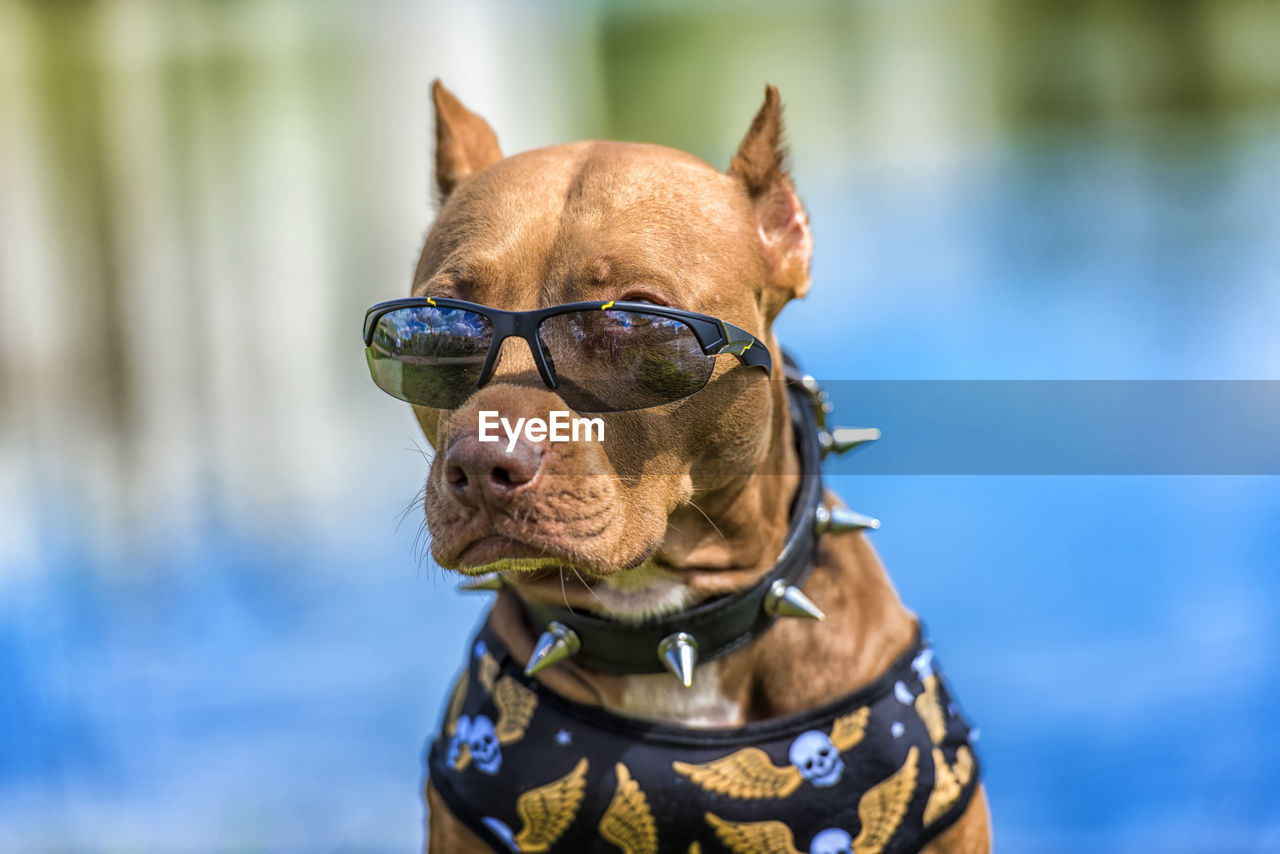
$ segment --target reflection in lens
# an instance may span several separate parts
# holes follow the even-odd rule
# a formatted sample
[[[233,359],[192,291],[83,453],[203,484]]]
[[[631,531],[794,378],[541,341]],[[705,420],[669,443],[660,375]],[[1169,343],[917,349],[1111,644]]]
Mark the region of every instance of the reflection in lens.
[[[374,328],[371,345],[367,349],[367,358],[372,376],[380,388],[398,398],[416,404],[437,408],[457,408],[476,390],[492,336],[492,326],[485,316],[464,309],[421,306],[393,310],[383,315]]]
[[[621,411],[649,407],[681,399],[705,387],[714,367],[714,358],[704,354],[691,327],[681,321],[633,310],[587,310],[552,316],[543,321],[538,332],[543,347],[553,358],[558,393],[573,408],[581,412]]]

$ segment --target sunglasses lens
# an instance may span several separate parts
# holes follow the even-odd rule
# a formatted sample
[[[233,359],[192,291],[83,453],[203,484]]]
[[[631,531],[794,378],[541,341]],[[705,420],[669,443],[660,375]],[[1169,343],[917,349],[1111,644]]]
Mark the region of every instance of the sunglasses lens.
[[[374,327],[371,344],[367,349],[367,359],[372,377],[379,387],[391,395],[411,403],[435,408],[450,409],[458,407],[476,390],[492,337],[492,326],[487,317],[465,309],[421,306],[398,309],[383,314]]]
[[[568,405],[581,412],[622,411],[645,408],[675,401],[703,389],[714,370],[715,358],[704,354],[692,329],[682,321],[633,310],[587,310],[551,316],[542,321],[538,333],[543,348],[551,357],[557,382],[557,391]]]

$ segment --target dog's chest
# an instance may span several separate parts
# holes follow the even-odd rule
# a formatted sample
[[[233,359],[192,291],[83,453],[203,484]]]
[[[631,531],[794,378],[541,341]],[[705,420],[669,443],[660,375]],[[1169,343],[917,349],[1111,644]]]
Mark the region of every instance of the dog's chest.
[[[607,708],[629,716],[691,727],[734,727],[744,723],[744,711],[740,703],[726,695],[721,688],[719,662],[710,662],[698,667],[698,679],[687,689],[667,674],[633,675],[626,678],[625,686],[616,702],[604,701]],[[640,620],[680,610],[692,602],[692,592],[677,574],[646,565],[618,578],[605,579],[597,588],[596,596],[619,619]]]
[[[741,704],[721,691],[720,663],[712,661],[699,667],[692,687],[686,688],[667,674],[638,675],[628,677],[619,705],[611,710],[634,717],[660,721],[689,727],[734,727],[744,724],[744,711]]]

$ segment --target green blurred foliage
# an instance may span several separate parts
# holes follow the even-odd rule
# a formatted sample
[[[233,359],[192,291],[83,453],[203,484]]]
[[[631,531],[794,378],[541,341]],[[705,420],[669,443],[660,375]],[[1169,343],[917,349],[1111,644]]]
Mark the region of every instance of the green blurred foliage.
[[[923,0],[897,2],[857,2],[650,4],[606,3],[601,19],[600,42],[609,136],[626,139],[656,139],[712,159],[723,152],[730,128],[741,128],[760,98],[759,83],[775,82],[793,106],[792,127],[836,147],[876,133],[879,121],[923,107],[959,136],[995,136],[1045,128],[1156,128],[1173,118],[1212,122],[1236,113],[1280,109],[1280,4],[1266,0]]]

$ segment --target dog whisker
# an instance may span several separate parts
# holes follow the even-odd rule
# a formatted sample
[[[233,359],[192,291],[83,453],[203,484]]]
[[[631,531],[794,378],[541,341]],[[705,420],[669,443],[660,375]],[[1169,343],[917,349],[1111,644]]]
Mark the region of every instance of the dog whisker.
[[[430,538],[427,521],[424,517],[420,523],[415,534],[412,550],[416,571],[416,577],[421,578],[422,565],[428,562],[438,573],[437,577],[444,578],[445,569],[434,560],[429,548]]]
[[[562,598],[567,609],[572,613],[573,610],[567,596],[567,590],[565,586],[565,575],[563,567],[559,567],[557,571],[562,589]]]
[[[432,461],[432,456],[425,452],[415,440],[411,439],[413,446],[412,448],[404,448],[405,451],[415,451],[423,458],[424,462],[430,464]]]
[[[704,517],[722,541],[728,544],[728,540],[723,533],[708,514],[691,498],[688,503]]]
[[[410,512],[416,508],[425,509],[426,487],[424,483],[415,496],[400,513],[397,518],[397,522],[395,530],[398,533],[404,521],[408,516]]]
[[[612,616],[614,612],[604,601],[599,595],[591,584],[589,584],[576,567],[570,566],[570,567],[586,589],[599,604],[601,608],[605,611],[607,615]]]
[[[566,608],[572,612],[573,610],[567,595],[567,590],[565,586],[564,566],[557,566],[557,573],[561,584],[562,594],[562,598]],[[541,549],[540,557],[546,557],[548,550],[547,546],[544,545]]]

